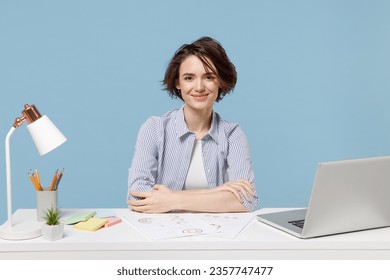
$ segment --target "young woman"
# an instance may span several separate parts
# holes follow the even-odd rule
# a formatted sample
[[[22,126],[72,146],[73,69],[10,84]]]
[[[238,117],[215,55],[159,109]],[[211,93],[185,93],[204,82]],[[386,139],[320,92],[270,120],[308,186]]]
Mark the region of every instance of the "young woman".
[[[163,84],[170,95],[181,99],[184,103],[182,107],[171,111],[160,117],[150,117],[141,127],[138,135],[133,159],[128,178],[128,205],[131,210],[146,213],[159,213],[175,211],[224,212],[241,212],[254,210],[258,203],[254,185],[254,177],[247,139],[238,124],[225,122],[213,109],[213,105],[234,89],[237,79],[236,70],[220,43],[210,37],[203,37],[192,43],[184,45],[178,49],[169,64],[164,77]]]

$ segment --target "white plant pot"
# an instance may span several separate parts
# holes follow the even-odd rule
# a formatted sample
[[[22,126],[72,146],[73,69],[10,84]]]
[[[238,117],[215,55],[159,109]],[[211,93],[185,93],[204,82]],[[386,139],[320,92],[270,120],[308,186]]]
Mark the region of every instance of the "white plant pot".
[[[42,226],[42,234],[43,238],[47,240],[54,241],[62,238],[64,233],[64,225],[65,224],[61,223],[57,225],[49,225],[45,223],[43,223]]]

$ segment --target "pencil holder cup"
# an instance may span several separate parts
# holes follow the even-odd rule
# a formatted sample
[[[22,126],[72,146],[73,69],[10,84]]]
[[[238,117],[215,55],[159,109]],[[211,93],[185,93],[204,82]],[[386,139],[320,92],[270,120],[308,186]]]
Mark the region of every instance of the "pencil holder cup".
[[[56,209],[58,208],[58,194],[57,190],[53,190],[51,191],[47,188],[43,188],[43,191],[37,191],[36,193],[36,197],[37,205],[36,203],[37,211],[37,219],[40,223],[44,221],[43,217],[46,211],[52,207]]]

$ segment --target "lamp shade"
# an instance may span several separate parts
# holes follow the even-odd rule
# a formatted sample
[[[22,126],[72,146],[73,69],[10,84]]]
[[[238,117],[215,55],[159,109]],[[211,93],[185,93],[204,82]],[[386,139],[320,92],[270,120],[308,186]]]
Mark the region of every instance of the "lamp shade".
[[[43,155],[49,152],[64,143],[67,139],[60,131],[50,120],[46,115],[44,115],[38,119],[28,125],[27,128],[33,140],[40,155]]]

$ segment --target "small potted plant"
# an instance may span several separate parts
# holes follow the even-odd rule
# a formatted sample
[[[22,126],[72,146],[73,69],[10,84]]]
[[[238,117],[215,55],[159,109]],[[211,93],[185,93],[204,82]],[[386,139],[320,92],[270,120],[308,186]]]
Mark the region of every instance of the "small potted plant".
[[[63,237],[64,229],[64,224],[60,221],[61,217],[61,212],[59,209],[52,207],[48,209],[44,212],[44,214],[43,218],[46,222],[42,224],[42,235],[44,239],[52,241],[60,239]]]

